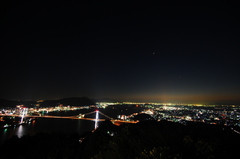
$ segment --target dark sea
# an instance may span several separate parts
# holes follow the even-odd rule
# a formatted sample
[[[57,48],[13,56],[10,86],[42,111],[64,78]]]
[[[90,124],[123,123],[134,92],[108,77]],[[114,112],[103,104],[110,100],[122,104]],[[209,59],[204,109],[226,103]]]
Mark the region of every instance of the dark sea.
[[[82,134],[86,132],[94,130],[95,126],[95,121],[86,120],[78,119],[80,120],[74,119],[66,119],[44,118],[38,118],[35,120],[30,121],[32,122],[27,122],[26,124],[14,127],[4,128],[6,129],[0,129],[0,144],[1,144],[6,140],[10,138],[15,135],[16,135],[20,138],[25,135],[33,135],[39,132],[45,132],[49,133],[54,132],[60,132],[64,133],[69,134],[75,133]],[[141,112],[144,108],[142,107],[137,107],[130,105],[118,105],[116,106],[108,106],[107,108],[103,109],[99,109],[99,111],[108,116],[112,118],[117,119],[118,115],[129,115],[135,113]],[[96,111],[93,109],[79,109],[81,110],[71,111],[64,111],[50,112],[45,115],[58,116],[73,116],[81,114],[85,114],[90,113]],[[92,114],[87,115],[84,117],[91,118],[95,118],[96,113],[92,113]],[[99,118],[102,119],[107,119],[106,117],[100,114],[99,113]],[[98,122],[98,125],[102,123]],[[17,119],[15,120],[21,120],[19,119],[21,118]]]

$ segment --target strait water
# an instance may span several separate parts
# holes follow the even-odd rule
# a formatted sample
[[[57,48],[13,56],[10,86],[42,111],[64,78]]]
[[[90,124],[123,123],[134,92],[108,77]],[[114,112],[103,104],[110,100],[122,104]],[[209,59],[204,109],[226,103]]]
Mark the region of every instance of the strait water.
[[[12,137],[10,136],[16,135],[20,138],[21,137],[28,134],[33,135],[39,132],[61,132],[70,134],[71,133],[75,133],[82,134],[85,132],[94,130],[95,122],[93,121],[86,120],[66,119],[44,118],[38,118],[38,119],[26,124],[15,127],[6,128],[4,129],[0,129],[0,144],[1,144],[6,140],[10,138]],[[117,118],[117,115],[129,115],[133,113],[137,113],[142,111],[143,109],[142,107],[128,106],[124,105],[126,106],[110,106],[105,109],[99,109],[99,111],[112,118]],[[77,115],[81,113],[83,114],[88,113],[94,111],[94,109],[81,109],[83,110],[72,111],[68,111],[50,112],[46,115],[63,116],[70,116]],[[95,118],[95,114],[91,114],[86,116],[85,117],[91,118]],[[100,114],[99,113],[99,118],[107,119],[105,117]],[[99,121],[98,125],[101,123]]]

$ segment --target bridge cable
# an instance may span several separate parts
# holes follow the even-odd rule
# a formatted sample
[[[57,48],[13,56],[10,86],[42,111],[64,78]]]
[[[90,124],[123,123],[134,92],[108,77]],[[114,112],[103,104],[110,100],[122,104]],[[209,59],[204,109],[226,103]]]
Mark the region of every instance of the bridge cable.
[[[94,111],[92,112],[90,112],[82,115],[87,115],[95,113],[95,111]]]
[[[110,119],[114,119],[106,115],[99,111],[100,114]]]

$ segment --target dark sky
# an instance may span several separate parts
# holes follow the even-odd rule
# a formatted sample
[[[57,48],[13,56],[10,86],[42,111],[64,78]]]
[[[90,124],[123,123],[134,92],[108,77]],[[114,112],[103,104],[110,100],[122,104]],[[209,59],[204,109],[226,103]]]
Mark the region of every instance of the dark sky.
[[[239,2],[231,1],[201,1],[197,2],[175,1],[163,1],[156,3],[137,1],[123,1],[119,2],[90,0],[84,1],[34,1],[22,0],[11,1],[1,0],[0,36],[1,44],[0,50],[1,54],[1,83],[0,98],[9,99],[35,100],[40,99],[57,99],[67,97],[78,97],[87,96],[91,98],[111,98],[122,101],[201,103],[211,103],[240,104],[240,23],[240,7]]]

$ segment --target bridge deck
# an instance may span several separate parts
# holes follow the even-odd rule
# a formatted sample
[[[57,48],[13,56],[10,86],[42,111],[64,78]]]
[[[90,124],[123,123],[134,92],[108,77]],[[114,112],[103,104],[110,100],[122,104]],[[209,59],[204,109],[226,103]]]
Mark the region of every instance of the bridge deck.
[[[23,117],[38,118],[50,118],[65,119],[69,119],[84,120],[89,120],[94,121],[97,119],[93,118],[79,118],[76,116],[45,116],[47,115],[43,116],[30,115],[26,115]],[[109,121],[113,122],[117,122],[132,123],[137,123],[134,121],[126,121],[120,120],[112,119]],[[22,115],[0,115],[1,116],[9,116],[22,117]],[[104,121],[107,119],[98,119],[98,121]]]

